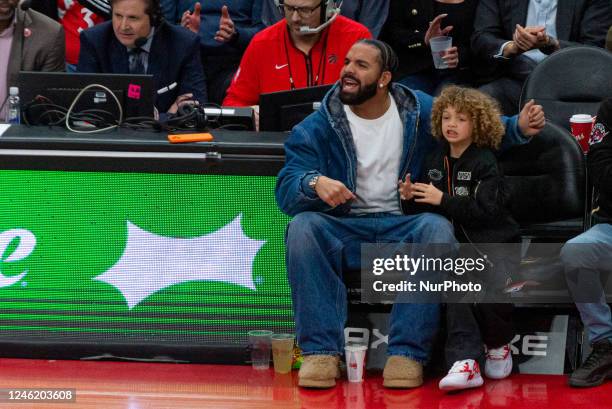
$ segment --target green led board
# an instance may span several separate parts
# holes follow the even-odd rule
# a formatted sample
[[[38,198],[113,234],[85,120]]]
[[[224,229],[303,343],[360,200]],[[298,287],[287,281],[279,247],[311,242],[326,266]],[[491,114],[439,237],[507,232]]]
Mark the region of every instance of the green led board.
[[[274,200],[274,177],[182,174],[164,174],[1,170],[0,175],[0,340],[31,340],[124,343],[167,343],[185,345],[232,345],[244,343],[247,331],[256,328],[288,332],[294,327],[284,259],[284,234],[289,218],[281,213]]]

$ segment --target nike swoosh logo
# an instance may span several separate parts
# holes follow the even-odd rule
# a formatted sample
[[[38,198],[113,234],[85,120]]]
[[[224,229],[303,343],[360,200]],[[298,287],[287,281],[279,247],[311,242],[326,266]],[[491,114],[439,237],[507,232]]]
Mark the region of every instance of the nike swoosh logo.
[[[288,66],[288,64],[283,64],[285,65],[275,65],[275,67],[278,71],[279,70],[283,68]]]

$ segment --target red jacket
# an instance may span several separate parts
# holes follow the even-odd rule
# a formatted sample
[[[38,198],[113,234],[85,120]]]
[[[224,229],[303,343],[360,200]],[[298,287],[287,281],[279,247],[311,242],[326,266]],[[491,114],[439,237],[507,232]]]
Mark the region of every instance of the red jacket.
[[[307,56],[293,45],[284,19],[260,32],[254,37],[243,55],[240,66],[234,77],[223,102],[223,106],[248,106],[259,104],[259,94],[292,89],[290,77],[293,77],[294,89],[335,83],[339,78],[346,54],[350,48],[357,40],[372,37],[367,28],[361,24],[339,15],[323,32],[319,40]]]
[[[104,18],[96,14],[76,1],[72,0],[58,0],[57,5],[60,22],[64,28],[65,35],[66,61],[70,64],[77,64],[80,50],[80,32],[88,28],[90,28],[104,21]]]

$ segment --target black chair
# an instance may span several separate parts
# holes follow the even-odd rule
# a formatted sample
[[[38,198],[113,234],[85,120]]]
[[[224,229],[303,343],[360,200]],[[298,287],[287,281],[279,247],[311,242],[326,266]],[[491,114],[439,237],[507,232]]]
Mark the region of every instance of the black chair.
[[[549,122],[542,131],[527,144],[513,147],[500,157],[500,163],[510,189],[512,200],[510,208],[513,215],[521,227],[521,233],[524,238],[538,238],[544,240],[564,241],[584,231],[585,218],[586,166],[584,156],[579,145],[568,131],[559,126]]]
[[[522,107],[528,100],[533,99],[544,107],[547,119],[569,130],[569,119],[574,114],[588,114],[595,115],[602,100],[612,95],[612,52],[600,48],[587,46],[577,46],[563,49],[552,54],[539,63],[527,79],[522,90],[520,106]]]
[[[579,145],[568,130],[549,122],[542,131],[527,144],[513,147],[500,157],[500,162],[510,190],[512,199],[510,209],[514,217],[520,224],[523,250],[521,269],[512,276],[516,281],[531,280],[541,284],[534,289],[540,300],[545,298],[552,304],[556,302],[570,303],[571,299],[567,291],[562,264],[558,257],[558,252],[562,243],[584,231],[588,213],[586,203],[586,167],[585,158]],[[541,245],[538,249],[538,254],[534,254],[529,246],[532,242],[547,243],[559,243],[559,246],[548,246],[551,250],[548,254]],[[527,289],[523,291],[527,299],[535,293]]]

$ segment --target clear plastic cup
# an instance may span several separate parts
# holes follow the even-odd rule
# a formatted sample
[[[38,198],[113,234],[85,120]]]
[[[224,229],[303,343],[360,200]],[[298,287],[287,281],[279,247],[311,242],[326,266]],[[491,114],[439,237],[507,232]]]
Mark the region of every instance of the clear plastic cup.
[[[429,40],[430,46],[432,53],[435,69],[447,69],[448,67],[447,63],[442,58],[447,50],[452,47],[452,37],[448,36],[437,36],[439,37],[434,37]]]
[[[347,374],[349,382],[363,382],[366,353],[368,348],[366,344],[352,343],[348,343],[345,347]]]
[[[252,369],[263,370],[269,369],[270,357],[270,351],[272,331],[264,330],[254,330],[248,332],[249,340],[249,345],[251,352]]]
[[[290,372],[292,368],[293,355],[293,351],[295,336],[292,334],[274,334],[271,338],[274,368],[275,372],[284,374]]]

